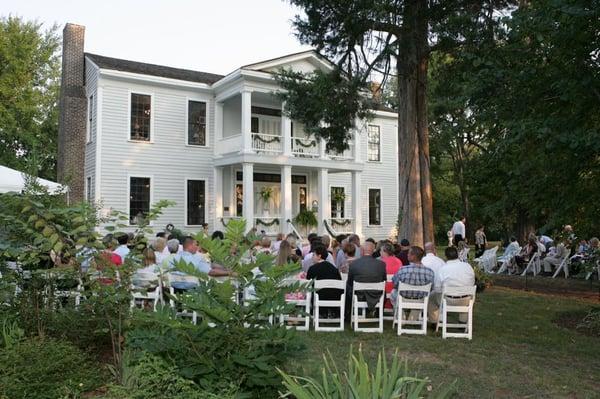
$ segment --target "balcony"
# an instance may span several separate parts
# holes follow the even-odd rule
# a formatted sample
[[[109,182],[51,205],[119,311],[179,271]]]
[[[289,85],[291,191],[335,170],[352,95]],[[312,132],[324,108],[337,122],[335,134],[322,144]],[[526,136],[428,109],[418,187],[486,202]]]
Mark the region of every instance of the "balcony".
[[[327,155],[330,159],[335,160],[353,160],[354,158],[354,143],[351,142],[348,149],[340,153],[341,152],[331,151],[327,151]]]
[[[297,157],[310,158],[314,158],[319,157],[320,153],[319,144],[315,138],[300,138],[292,137],[292,154]]]
[[[260,153],[264,153],[279,154],[283,152],[283,148],[282,137],[278,135],[265,134],[259,133],[252,133],[252,148],[254,152]]]

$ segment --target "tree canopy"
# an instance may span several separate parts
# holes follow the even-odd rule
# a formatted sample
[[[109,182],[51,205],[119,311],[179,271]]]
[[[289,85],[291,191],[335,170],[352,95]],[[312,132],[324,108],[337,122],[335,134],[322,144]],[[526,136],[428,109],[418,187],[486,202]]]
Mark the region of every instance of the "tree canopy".
[[[0,18],[0,164],[46,178],[56,179],[56,161],[58,126],[58,98],[60,70],[59,48],[60,44],[56,26],[44,29],[41,23],[21,20],[21,18],[11,16]]]

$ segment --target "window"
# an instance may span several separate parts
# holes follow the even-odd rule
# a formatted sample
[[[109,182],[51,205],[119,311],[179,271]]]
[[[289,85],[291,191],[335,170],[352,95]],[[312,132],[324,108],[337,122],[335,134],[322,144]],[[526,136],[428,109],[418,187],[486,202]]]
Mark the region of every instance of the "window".
[[[193,145],[206,146],[206,103],[198,101],[188,101],[188,144]]]
[[[131,96],[130,123],[130,139],[138,141],[150,141],[151,127],[151,96],[142,94],[132,93]]]
[[[190,226],[202,225],[205,221],[205,181],[201,180],[187,180],[187,219],[186,224]]]
[[[331,210],[333,218],[344,218],[345,209],[345,196],[344,187],[331,187],[331,191],[330,195],[331,201]]]
[[[251,133],[259,133],[259,118],[257,117],[251,117]]]
[[[239,217],[243,216],[243,185],[241,184],[236,184],[236,195],[235,193],[236,199],[236,216],[240,216]]]
[[[91,95],[88,100],[88,118],[87,122],[86,139],[86,143],[90,143],[92,140],[92,135],[93,115],[93,111],[94,97],[95,96]]]
[[[146,216],[150,209],[150,189],[151,179],[147,177],[130,177],[130,197],[129,216],[130,224],[137,224],[141,221],[140,219]]]
[[[368,149],[367,147],[368,155],[368,161],[381,161],[380,154],[380,126],[370,125],[368,127]]]
[[[87,177],[86,180],[86,201],[91,202],[92,200],[92,193],[91,189],[92,183],[92,179],[91,177]]]
[[[369,201],[369,225],[381,225],[381,189],[368,189]]]

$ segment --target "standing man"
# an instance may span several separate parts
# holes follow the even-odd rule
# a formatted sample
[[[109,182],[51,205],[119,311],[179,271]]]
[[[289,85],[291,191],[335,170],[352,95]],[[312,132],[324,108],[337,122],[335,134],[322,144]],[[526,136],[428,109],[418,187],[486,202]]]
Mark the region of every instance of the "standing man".
[[[460,219],[454,223],[452,228],[453,240],[453,246],[457,246],[459,241],[465,241],[466,235],[466,230],[465,226],[466,218],[463,214]]]
[[[428,319],[431,324],[437,322],[439,306],[441,302],[442,284],[440,278],[440,273],[445,264],[444,260],[437,256],[435,246],[431,241],[424,244],[425,255],[422,260],[422,265],[434,271],[434,284],[433,284],[428,307]]]

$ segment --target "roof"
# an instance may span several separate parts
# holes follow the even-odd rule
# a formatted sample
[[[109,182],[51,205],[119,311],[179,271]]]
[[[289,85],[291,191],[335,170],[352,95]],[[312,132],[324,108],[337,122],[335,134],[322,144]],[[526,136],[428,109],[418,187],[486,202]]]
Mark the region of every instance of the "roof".
[[[84,54],[101,69],[108,69],[126,72],[142,74],[161,77],[201,83],[212,84],[223,78],[223,75],[164,66],[103,56],[89,53]]]

